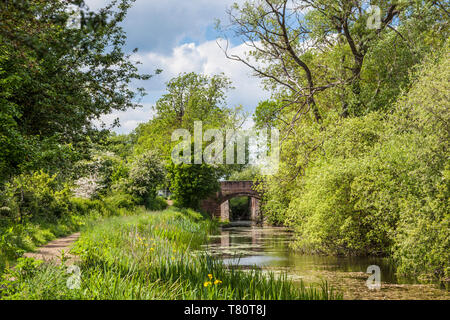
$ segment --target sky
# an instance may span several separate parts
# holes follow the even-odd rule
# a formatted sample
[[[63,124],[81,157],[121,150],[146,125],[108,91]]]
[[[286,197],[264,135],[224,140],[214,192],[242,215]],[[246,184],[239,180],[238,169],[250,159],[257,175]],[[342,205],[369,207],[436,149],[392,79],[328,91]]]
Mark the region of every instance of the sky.
[[[217,42],[224,41],[214,27],[216,19],[227,22],[226,9],[236,2],[244,2],[241,0],[137,0],[129,11],[123,25],[128,39],[124,50],[131,53],[134,48],[138,48],[138,52],[131,57],[141,62],[139,69],[142,73],[153,74],[156,69],[163,69],[162,73],[145,82],[138,84],[146,89],[147,95],[140,101],[144,108],[132,109],[103,116],[102,120],[109,126],[116,117],[120,119],[121,127],[113,129],[118,133],[129,133],[141,123],[146,122],[153,116],[152,106],[165,92],[165,83],[182,72],[195,72],[207,75],[214,75],[222,72],[231,79],[235,89],[229,92],[227,102],[228,107],[243,106],[245,111],[252,113],[255,109],[259,101],[269,99],[269,93],[262,90],[260,80],[252,75],[250,69],[242,63],[227,59]],[[248,48],[234,39],[229,48],[232,53],[244,54]],[[87,4],[92,11],[105,6],[110,0],[86,0]],[[252,125],[250,120],[246,126]]]

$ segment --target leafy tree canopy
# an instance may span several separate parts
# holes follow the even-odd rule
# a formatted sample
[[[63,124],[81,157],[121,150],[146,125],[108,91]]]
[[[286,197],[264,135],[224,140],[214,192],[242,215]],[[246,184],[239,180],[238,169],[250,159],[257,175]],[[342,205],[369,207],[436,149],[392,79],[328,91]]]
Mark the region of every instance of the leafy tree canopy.
[[[41,163],[31,163],[36,159],[43,158],[38,153],[50,153],[55,149],[65,148],[64,145],[82,146],[87,137],[96,139],[101,131],[97,130],[93,123],[102,115],[114,111],[137,107],[135,100],[144,94],[143,89],[134,90],[130,88],[131,81],[148,79],[150,75],[141,75],[122,48],[127,37],[120,26],[132,1],[126,0],[114,1],[97,13],[89,11],[82,0],[66,1],[52,0],[48,1],[36,0],[27,1],[1,1],[0,6],[0,116],[1,120],[0,130],[3,152],[0,161],[0,172],[17,171],[21,163],[27,161],[27,167],[39,167]],[[79,27],[70,24],[70,18],[74,13],[74,8],[81,12]],[[54,168],[60,168],[57,159],[52,162]]]

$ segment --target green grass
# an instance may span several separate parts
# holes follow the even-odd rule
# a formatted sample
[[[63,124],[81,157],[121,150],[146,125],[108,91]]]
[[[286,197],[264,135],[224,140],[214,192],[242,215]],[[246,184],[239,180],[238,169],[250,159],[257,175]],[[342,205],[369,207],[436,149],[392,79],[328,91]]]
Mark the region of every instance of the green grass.
[[[72,234],[78,231],[85,226],[88,221],[94,221],[106,216],[121,216],[133,214],[133,209],[119,208],[114,201],[108,198],[102,201],[98,200],[91,200],[72,198],[70,201],[71,209],[70,214],[66,214],[58,218],[49,212],[46,216],[31,217],[20,223],[15,220],[0,216],[0,276],[3,272],[5,267],[13,266],[20,257],[26,252],[32,252],[39,247],[55,239]]]
[[[67,289],[67,279],[73,275],[67,274],[65,266],[40,265],[28,260],[22,260],[9,277],[15,277],[14,281],[3,280],[3,287],[0,291],[3,299],[193,299],[233,299],[237,300],[252,299],[334,299],[343,298],[325,285],[312,288],[294,286],[284,275],[265,274],[260,270],[243,271],[236,267],[225,266],[221,261],[200,253],[200,246],[206,242],[209,234],[217,229],[217,224],[211,220],[203,219],[201,215],[191,211],[175,209],[171,209],[161,212],[150,212],[142,211],[137,215],[126,217],[112,217],[89,223],[73,250],[81,259],[79,264],[81,273],[80,289]]]

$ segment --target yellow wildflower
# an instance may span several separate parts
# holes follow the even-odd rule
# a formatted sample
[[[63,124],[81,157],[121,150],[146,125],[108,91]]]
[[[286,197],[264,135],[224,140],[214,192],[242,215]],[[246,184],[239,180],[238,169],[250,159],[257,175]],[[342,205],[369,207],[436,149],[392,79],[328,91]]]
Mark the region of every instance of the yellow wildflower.
[[[214,283],[215,285],[222,284],[222,281],[217,279],[214,281]]]
[[[205,282],[204,283],[204,287],[207,287],[211,285],[211,282],[209,281]]]
[[[212,274],[208,274],[209,279],[211,280],[213,276]]]

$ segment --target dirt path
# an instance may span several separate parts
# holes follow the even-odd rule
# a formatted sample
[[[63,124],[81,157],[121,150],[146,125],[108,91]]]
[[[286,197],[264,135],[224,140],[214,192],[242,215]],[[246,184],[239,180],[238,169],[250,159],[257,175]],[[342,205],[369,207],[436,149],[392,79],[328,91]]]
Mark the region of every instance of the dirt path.
[[[47,262],[53,262],[59,264],[62,250],[64,250],[64,255],[68,258],[67,261],[72,262],[77,260],[76,256],[69,254],[70,249],[73,243],[80,237],[80,233],[76,233],[66,237],[57,239],[48,243],[48,244],[39,248],[36,252],[24,254],[24,257],[28,257],[33,258]]]

